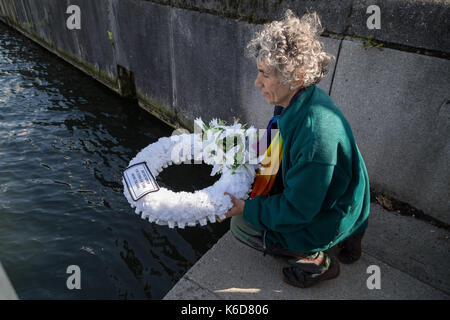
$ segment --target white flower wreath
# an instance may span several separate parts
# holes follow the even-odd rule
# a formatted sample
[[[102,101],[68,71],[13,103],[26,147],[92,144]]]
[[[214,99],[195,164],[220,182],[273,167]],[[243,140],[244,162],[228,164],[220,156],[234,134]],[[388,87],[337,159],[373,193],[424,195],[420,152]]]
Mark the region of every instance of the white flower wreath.
[[[131,196],[124,179],[123,182],[125,196],[137,214],[141,214],[142,218],[161,225],[167,225],[171,228],[200,225],[206,225],[208,220],[212,223],[216,222],[216,216],[224,220],[226,212],[233,206],[230,197],[223,193],[227,192],[240,199],[247,199],[255,176],[255,171],[261,160],[249,145],[257,138],[256,130],[253,126],[247,129],[236,121],[232,126],[228,126],[222,121],[214,119],[207,125],[199,118],[194,121],[194,133],[164,137],[140,151],[130,162],[129,167],[139,163],[145,162],[151,173],[155,178],[162,170],[172,164],[178,164],[194,160],[194,163],[204,162],[213,166],[210,176],[221,174],[220,179],[207,188],[193,192],[175,192],[162,187],[158,191],[149,193],[136,201]]]

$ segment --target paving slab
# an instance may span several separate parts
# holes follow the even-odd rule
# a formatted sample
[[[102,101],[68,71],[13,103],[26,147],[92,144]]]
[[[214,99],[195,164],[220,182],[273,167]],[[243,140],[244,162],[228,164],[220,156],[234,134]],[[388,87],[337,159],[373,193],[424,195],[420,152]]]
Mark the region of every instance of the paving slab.
[[[341,272],[338,278],[320,283],[316,286],[306,289],[295,288],[284,283],[280,276],[281,268],[287,265],[286,260],[266,255],[250,248],[236,240],[230,232],[226,233],[211,250],[204,255],[165,296],[164,300],[177,300],[256,299],[260,300],[363,299],[450,299],[448,288],[449,270],[449,254],[448,231],[437,228],[414,218],[397,215],[385,210],[377,204],[372,204],[371,220],[363,242],[363,254],[359,261],[351,265],[341,265]],[[380,272],[380,289],[368,289],[368,283],[373,283],[372,265],[378,267]]]
[[[387,211],[378,205],[371,205],[371,211],[370,228],[363,240],[364,248],[365,252],[376,258],[387,262],[391,266],[400,270],[450,295],[450,245],[449,232],[444,229],[434,227],[430,224],[408,216],[402,216],[397,213]]]
[[[1,263],[0,264],[0,300],[18,300],[18,297],[14,289],[11,284],[7,275]]]

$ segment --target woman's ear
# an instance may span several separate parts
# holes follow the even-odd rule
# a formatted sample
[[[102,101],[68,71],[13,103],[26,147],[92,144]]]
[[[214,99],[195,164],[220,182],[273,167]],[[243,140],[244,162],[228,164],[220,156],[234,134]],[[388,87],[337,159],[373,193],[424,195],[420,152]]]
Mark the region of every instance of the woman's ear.
[[[304,81],[305,74],[300,70],[298,70],[297,69],[296,74],[299,78],[299,80],[295,82],[294,83],[295,86],[297,86],[301,87],[303,85]]]
[[[296,74],[300,79],[291,83],[290,86],[290,90],[298,89],[301,88],[304,82],[304,73],[299,70],[295,72],[297,73]]]

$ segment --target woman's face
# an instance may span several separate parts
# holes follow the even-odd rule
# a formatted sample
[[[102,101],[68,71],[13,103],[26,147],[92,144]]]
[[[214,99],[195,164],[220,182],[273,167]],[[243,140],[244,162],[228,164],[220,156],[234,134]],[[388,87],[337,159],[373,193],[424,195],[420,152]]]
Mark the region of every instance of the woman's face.
[[[255,86],[261,89],[261,92],[269,104],[282,106],[287,107],[292,97],[297,90],[290,90],[290,84],[282,85],[278,78],[274,73],[270,73],[268,68],[264,62],[258,62],[257,65],[258,73],[257,77],[255,81]]]

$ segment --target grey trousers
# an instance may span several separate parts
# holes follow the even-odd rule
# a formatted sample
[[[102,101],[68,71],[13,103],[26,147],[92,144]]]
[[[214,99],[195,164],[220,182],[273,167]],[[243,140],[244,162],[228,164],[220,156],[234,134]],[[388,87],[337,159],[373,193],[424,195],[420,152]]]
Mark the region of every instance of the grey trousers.
[[[265,238],[265,232],[257,229],[243,219],[243,215],[239,215],[231,217],[230,226],[230,230],[234,237],[241,242],[257,250],[271,255],[278,256],[282,256],[286,257],[295,258],[294,260],[300,260],[304,258],[315,258],[321,254],[321,251],[309,253],[294,252],[284,248],[280,245],[276,245],[269,248],[266,247]]]
[[[243,219],[243,215],[240,215],[231,217],[230,226],[230,230],[234,237],[245,244],[255,249],[263,252],[265,251],[264,236],[264,232],[257,229],[248,223]]]

